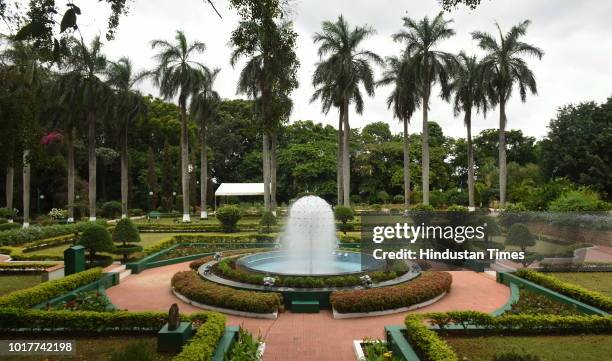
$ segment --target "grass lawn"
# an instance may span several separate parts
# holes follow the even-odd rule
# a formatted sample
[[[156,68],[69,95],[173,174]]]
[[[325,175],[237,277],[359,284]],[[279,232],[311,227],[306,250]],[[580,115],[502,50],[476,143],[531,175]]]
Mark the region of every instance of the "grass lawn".
[[[527,252],[534,252],[540,255],[547,256],[559,256],[565,253],[565,250],[569,247],[567,246],[561,245],[546,241],[547,240],[540,240],[538,239],[535,246],[527,247]],[[504,250],[511,251],[520,251],[520,247],[508,245]],[[499,237],[493,237],[494,242],[501,243],[503,244],[505,241],[505,237],[497,236]]]
[[[450,337],[444,338],[458,354],[458,359],[464,361],[490,361],[494,355],[505,352],[523,352],[539,356],[541,361],[600,361],[609,360],[612,353],[612,335],[581,335],[577,336],[497,336],[475,337]]]
[[[600,292],[608,297],[612,298],[612,272],[556,272],[552,273],[545,273],[555,277],[563,281],[577,285],[593,291]]]
[[[11,292],[16,290],[28,288],[33,286],[41,282],[41,275],[26,274],[12,275],[8,275],[2,274],[0,277],[0,296]]]
[[[115,336],[111,336],[84,338],[76,338],[73,336],[67,336],[62,338],[45,336],[42,335],[37,338],[49,341],[53,339],[62,340],[76,340],[76,356],[18,356],[10,357],[4,356],[0,358],[4,361],[58,361],[62,360],[81,361],[108,361],[114,352],[120,352],[126,348],[131,342],[143,342],[148,350],[155,356],[157,361],[164,361],[171,360],[173,355],[159,354],[156,351],[157,341],[156,337]],[[23,340],[24,336],[14,336],[8,337],[5,335],[1,335],[1,339],[18,339]]]

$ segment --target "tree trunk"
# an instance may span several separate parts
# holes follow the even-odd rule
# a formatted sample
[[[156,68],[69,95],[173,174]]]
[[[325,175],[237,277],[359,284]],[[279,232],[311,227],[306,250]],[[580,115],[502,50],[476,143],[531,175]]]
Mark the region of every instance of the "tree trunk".
[[[183,210],[182,222],[190,222],[190,203],[189,180],[189,158],[188,135],[188,129],[186,109],[185,103],[183,100],[180,105],[181,117],[181,134],[180,138],[181,154],[181,174],[182,194],[183,198],[182,201]]]
[[[96,184],[97,180],[96,175],[96,138],[95,140],[96,132],[96,119],[94,110],[90,110],[88,113],[88,152],[89,174],[89,182],[88,186],[89,196],[89,221],[96,221]]]
[[[343,127],[344,107],[340,105],[339,110],[338,132],[337,136],[338,142],[337,167],[337,204],[339,205],[343,204]]]
[[[500,101],[500,113],[499,136],[499,176],[500,198],[500,203],[499,205],[501,209],[505,206],[506,198],[507,177],[506,156],[506,149],[505,130],[506,124],[505,103],[505,99],[501,98]]]
[[[129,170],[128,165],[128,125],[126,121],[122,130],[121,151],[120,157],[121,167],[121,192],[122,214],[121,218],[127,218],[128,216],[129,185],[128,182],[129,175],[128,174]]]
[[[14,168],[11,160],[11,165],[7,168],[6,177],[5,191],[6,201],[6,207],[11,213],[10,219],[8,221],[12,224],[13,218],[12,212],[13,208],[14,188]]]
[[[67,165],[68,169],[67,176],[67,194],[68,212],[68,216],[67,223],[74,223],[74,210],[75,188],[75,160],[74,141],[74,137],[75,133],[74,128],[71,127],[67,132],[66,136],[67,146]]]
[[[263,176],[264,190],[264,207],[266,211],[270,211],[270,169],[269,162],[270,158],[269,153],[270,146],[269,145],[270,141],[269,140],[269,134],[265,133],[263,134],[262,155]]]
[[[421,165],[422,169],[422,202],[425,206],[429,204],[429,145],[428,118],[429,87],[429,85],[424,85],[424,91],[422,108],[423,114],[422,137],[422,163]]]
[[[471,110],[468,110],[465,114],[465,120],[464,120],[467,130],[467,143],[468,177],[468,190],[469,206],[469,210],[471,211],[475,210],[474,172],[474,163],[473,148],[471,130]]]
[[[31,166],[29,162],[29,150],[24,150],[23,153],[23,228],[29,227],[30,217],[30,186],[31,170]]]
[[[410,171],[409,164],[410,160],[409,155],[409,148],[408,119],[404,119],[403,124],[403,163],[404,196],[404,205],[406,212],[409,208],[410,204]]]
[[[207,194],[208,174],[208,168],[207,161],[208,163],[207,148],[207,133],[206,120],[207,119],[203,118],[201,124],[201,156],[200,163],[201,161],[200,170],[201,171],[200,178],[200,219],[207,219],[208,217],[206,201]]]
[[[349,114],[349,107],[348,100],[344,100],[344,115],[343,144],[343,165],[342,163],[343,170],[342,174],[343,180],[343,205],[349,207],[350,205],[350,151],[349,146],[350,142],[349,139],[350,135]]]
[[[270,188],[271,208],[272,212],[276,213],[277,203],[276,199],[277,177],[277,156],[276,152],[277,144],[277,135],[276,131],[272,134],[271,139],[270,164]]]

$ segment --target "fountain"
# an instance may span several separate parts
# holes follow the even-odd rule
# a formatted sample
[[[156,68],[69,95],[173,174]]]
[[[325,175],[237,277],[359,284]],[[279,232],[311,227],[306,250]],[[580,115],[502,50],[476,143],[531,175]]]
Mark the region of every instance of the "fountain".
[[[334,217],[331,206],[322,198],[315,196],[305,196],[294,202],[290,208],[286,227],[280,238],[281,251],[265,252],[241,258],[237,263],[240,266],[256,272],[269,273],[284,275],[332,275],[358,273],[368,270],[381,267],[381,263],[369,256],[356,252],[338,251]],[[368,257],[367,262],[362,262],[362,257]]]

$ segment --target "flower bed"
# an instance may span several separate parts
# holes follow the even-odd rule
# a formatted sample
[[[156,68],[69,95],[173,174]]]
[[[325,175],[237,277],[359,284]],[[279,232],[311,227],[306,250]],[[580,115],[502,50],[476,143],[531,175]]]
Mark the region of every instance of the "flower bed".
[[[394,286],[348,291],[337,291],[332,293],[330,299],[332,306],[337,312],[343,313],[371,312],[395,309],[412,306],[435,298],[449,291],[452,283],[452,276],[446,272],[423,272],[420,276],[408,282]]]
[[[193,271],[184,271],[174,275],[171,282],[172,287],[179,293],[184,296],[193,301],[211,306],[241,311],[256,313],[272,313],[278,311],[282,303],[280,294],[274,293],[246,291],[223,286],[201,279],[199,275]]]
[[[94,268],[89,270],[71,275],[63,278],[39,284],[31,288],[15,291],[0,298],[0,308],[6,308],[10,307],[21,308],[28,308],[44,302],[50,299],[67,293],[79,287],[83,286],[99,279],[103,277],[102,269],[98,268]]]
[[[520,296],[518,301],[511,305],[511,309],[504,314],[532,314],[536,315],[547,314],[562,315],[566,316],[583,314],[574,306],[562,303],[552,300],[545,296],[528,290],[520,290]]]
[[[527,269],[520,269],[514,274],[517,276],[538,284],[542,286],[590,305],[601,309],[609,313],[612,313],[612,299],[609,298],[599,293],[585,289],[585,288],[564,282],[556,278]]]

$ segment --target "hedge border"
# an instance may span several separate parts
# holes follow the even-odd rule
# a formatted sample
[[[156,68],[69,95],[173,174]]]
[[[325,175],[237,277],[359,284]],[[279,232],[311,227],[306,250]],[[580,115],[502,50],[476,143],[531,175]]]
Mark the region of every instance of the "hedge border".
[[[226,332],[225,323],[225,316],[218,313],[213,313],[209,313],[206,321],[203,325],[199,327],[195,334],[188,344],[184,346],[182,352],[175,356],[171,361],[207,361],[212,360],[216,352],[217,345]]]

